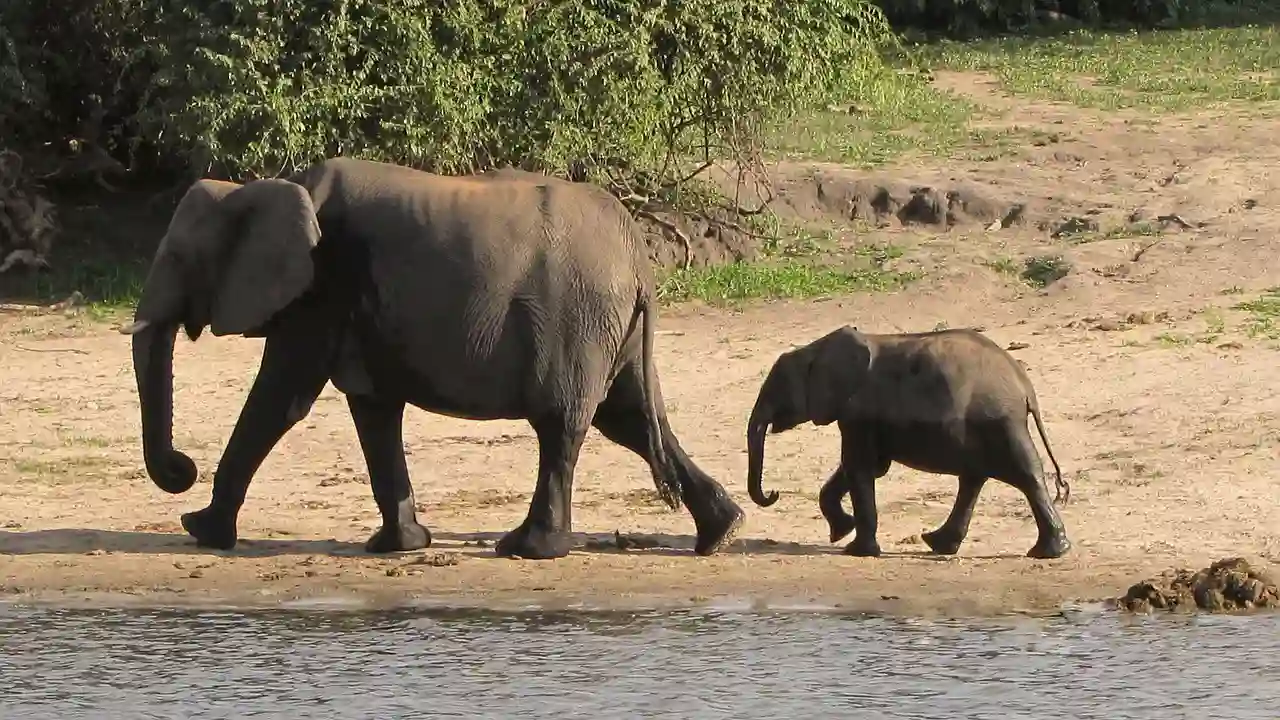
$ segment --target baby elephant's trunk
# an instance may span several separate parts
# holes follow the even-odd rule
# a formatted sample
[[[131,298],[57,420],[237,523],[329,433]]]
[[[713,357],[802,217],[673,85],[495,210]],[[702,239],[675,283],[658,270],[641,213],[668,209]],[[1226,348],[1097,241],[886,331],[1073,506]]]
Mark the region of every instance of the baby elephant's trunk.
[[[759,506],[766,507],[776,503],[780,494],[775,490],[766,495],[762,488],[762,481],[765,441],[770,421],[771,411],[765,403],[758,402],[752,413],[748,426],[747,438],[748,442],[748,488],[751,499]]]

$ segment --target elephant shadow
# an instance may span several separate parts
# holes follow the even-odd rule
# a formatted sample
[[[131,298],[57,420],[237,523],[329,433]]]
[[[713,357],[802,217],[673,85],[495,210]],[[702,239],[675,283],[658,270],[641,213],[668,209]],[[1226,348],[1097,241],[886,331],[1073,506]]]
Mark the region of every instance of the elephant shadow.
[[[294,555],[317,555],[387,557],[366,553],[363,542],[309,539],[241,537],[233,550],[227,551],[196,547],[194,539],[178,532],[101,530],[81,528],[58,528],[32,531],[0,530],[0,556],[97,554],[95,553],[180,555],[211,554],[232,557],[272,557]],[[572,536],[574,553],[620,554],[640,551],[648,555],[669,556],[690,556],[694,553],[695,536],[679,534],[639,534],[574,532]],[[752,538],[738,538],[718,554],[781,555],[809,555],[838,553],[841,548]],[[432,550],[463,549],[473,547],[481,550],[480,556],[493,556],[493,547],[506,531],[463,533],[436,531],[433,536]]]
[[[930,561],[941,563],[980,560],[1012,560],[1026,558],[1023,554],[1015,552],[954,555],[943,555],[935,553],[928,549],[920,550],[886,551],[882,552],[880,558],[885,559],[904,559]]]
[[[0,530],[0,556],[93,554],[97,553],[178,555],[211,554],[232,557],[273,557],[295,555],[316,555],[386,557],[367,553],[362,542],[335,540],[242,537],[233,550],[225,551],[197,547],[193,539],[183,533],[84,529],[80,527],[29,531]],[[572,533],[573,553],[614,554],[642,552],[647,555],[680,557],[693,555],[696,537],[692,535],[621,533]],[[795,556],[840,555],[844,548],[834,545],[778,541],[768,538],[737,538],[717,555],[786,555]],[[494,546],[506,531],[460,533],[437,531],[433,533],[432,550],[477,548],[481,557],[492,557]],[[927,550],[883,552],[881,557],[946,562],[957,561],[961,557],[936,555]],[[1000,560],[1020,558],[1018,552],[962,556],[967,560]]]
[[[364,553],[362,543],[328,540],[272,538],[265,539],[241,538],[234,550],[224,551],[197,547],[194,540],[185,534],[168,532],[124,531],[75,528],[58,528],[32,531],[0,531],[0,555],[60,555],[105,553],[128,554],[172,554],[176,555],[205,554],[251,557],[266,557],[292,555],[350,555]]]
[[[571,533],[572,553],[614,554],[641,552],[647,555],[662,556],[693,556],[696,539],[695,535],[658,533],[624,533],[617,531],[611,533],[596,533],[577,532]],[[791,542],[781,542],[766,538],[738,538],[719,551],[716,555],[813,555],[839,553],[839,547]],[[475,546],[492,548],[506,531],[462,533],[433,531],[433,541],[443,546],[447,543],[460,545],[464,547]]]

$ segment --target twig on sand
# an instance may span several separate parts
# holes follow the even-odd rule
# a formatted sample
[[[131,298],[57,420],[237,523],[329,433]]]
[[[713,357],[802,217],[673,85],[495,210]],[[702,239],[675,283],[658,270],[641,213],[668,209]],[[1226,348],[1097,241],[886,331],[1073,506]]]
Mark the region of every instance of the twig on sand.
[[[90,355],[88,351],[76,348],[35,348],[17,344],[12,345],[19,350],[31,352],[63,352],[80,354],[85,355]]]

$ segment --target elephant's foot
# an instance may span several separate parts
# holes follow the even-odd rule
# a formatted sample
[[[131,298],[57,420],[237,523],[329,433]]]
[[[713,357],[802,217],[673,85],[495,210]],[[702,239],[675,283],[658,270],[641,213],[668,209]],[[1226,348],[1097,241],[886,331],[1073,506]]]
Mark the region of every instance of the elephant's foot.
[[[879,557],[882,550],[874,538],[864,540],[859,537],[855,537],[855,539],[846,546],[844,550],[844,554],[857,557]]]
[[[370,553],[386,553],[418,550],[430,547],[432,540],[430,532],[426,527],[416,522],[410,522],[390,526],[385,524],[365,543],[365,550]]]
[[[516,529],[511,531],[502,537],[495,546],[495,554],[499,557],[528,559],[533,560],[561,558],[569,554],[571,547],[571,540],[568,532],[554,532],[536,528],[527,522]]]
[[[854,518],[846,513],[842,513],[833,517],[828,517],[827,520],[829,527],[829,541],[834,544],[856,530],[856,522]]]
[[[211,506],[200,510],[186,513],[181,516],[181,525],[196,541],[197,546],[222,550],[229,550],[234,548],[238,541],[235,516],[229,517]]]
[[[1061,557],[1070,551],[1072,544],[1066,535],[1063,533],[1039,539],[1033,548],[1027,552],[1027,557],[1041,559],[1053,559]]]
[[[963,538],[943,527],[935,531],[923,533],[921,537],[927,546],[935,553],[941,555],[953,555],[958,552],[963,542]]]
[[[713,555],[731,543],[745,522],[745,511],[725,495],[709,508],[694,514],[696,533],[695,553],[705,556]]]

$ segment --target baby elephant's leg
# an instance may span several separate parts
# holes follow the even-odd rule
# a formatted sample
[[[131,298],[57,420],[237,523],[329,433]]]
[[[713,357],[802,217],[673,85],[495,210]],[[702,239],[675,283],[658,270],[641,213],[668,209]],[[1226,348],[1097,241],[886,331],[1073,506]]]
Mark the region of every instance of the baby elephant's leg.
[[[844,474],[843,465],[837,467],[822,487],[819,494],[819,503],[820,509],[829,526],[830,543],[835,543],[842,539],[855,530],[856,526],[854,517],[843,510],[842,503],[843,499],[850,489]]]
[[[956,499],[950,514],[940,527],[932,532],[924,533],[921,537],[934,553],[945,555],[956,554],[967,535],[978,498],[987,478],[980,476],[960,475]]]
[[[1072,546],[1065,530],[1064,524],[1052,502],[1043,478],[1043,470],[1041,460],[1026,426],[1026,421],[1010,421],[1006,430],[1010,454],[1008,471],[997,477],[1019,490],[1027,497],[1039,534],[1036,543],[1027,553],[1028,557],[1044,559],[1058,558],[1068,553]]]

